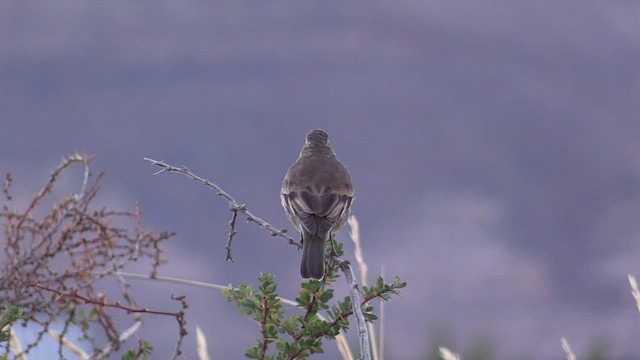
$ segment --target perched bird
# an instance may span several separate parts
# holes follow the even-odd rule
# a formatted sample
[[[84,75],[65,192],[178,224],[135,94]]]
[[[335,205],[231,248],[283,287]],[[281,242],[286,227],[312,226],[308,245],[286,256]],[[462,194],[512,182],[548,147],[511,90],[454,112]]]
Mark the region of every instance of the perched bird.
[[[332,234],[346,222],[349,215],[350,207],[354,197],[354,190],[348,170],[337,158],[328,141],[328,135],[325,131],[318,129],[313,129],[306,136],[306,140],[298,159],[291,166],[286,174],[282,185],[281,196],[282,204],[292,224],[301,232],[303,247],[303,253],[300,271],[303,278],[309,278],[322,279],[324,275],[324,250],[326,241],[330,239]]]

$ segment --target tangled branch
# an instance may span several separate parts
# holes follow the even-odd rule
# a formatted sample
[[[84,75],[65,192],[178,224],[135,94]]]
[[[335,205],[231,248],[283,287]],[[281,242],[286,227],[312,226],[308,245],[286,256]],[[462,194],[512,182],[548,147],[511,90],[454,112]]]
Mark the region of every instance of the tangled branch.
[[[31,315],[25,322],[38,327],[36,340],[28,344],[22,353],[27,354],[36,347],[54,323],[62,323],[62,332],[58,334],[60,355],[68,331],[74,326],[82,331],[81,340],[90,343],[95,358],[103,358],[119,348],[132,332],[119,331],[120,324],[116,322],[110,309],[120,310],[134,319],[134,326],[128,329],[138,329],[141,313],[175,316],[179,323],[179,344],[186,333],[183,311],[171,312],[138,307],[131,289],[122,277],[118,278],[122,291],[118,296],[124,301],[108,302],[106,293],[98,289],[96,282],[106,277],[112,277],[132,262],[144,260],[151,264],[151,277],[156,275],[158,267],[164,263],[160,244],[175,234],[166,231],[158,232],[142,228],[139,203],[133,210],[118,211],[94,205],[103,173],[93,176],[90,169],[90,158],[82,153],[66,157],[52,173],[48,181],[23,210],[16,209],[11,190],[13,179],[8,173],[2,188],[3,202],[0,212],[4,233],[0,238],[0,246],[6,255],[0,261],[0,292],[2,296],[1,308],[9,305],[18,306]],[[59,199],[50,199],[53,189],[59,184],[60,176],[75,165],[81,165],[83,169],[82,183],[78,192]]]

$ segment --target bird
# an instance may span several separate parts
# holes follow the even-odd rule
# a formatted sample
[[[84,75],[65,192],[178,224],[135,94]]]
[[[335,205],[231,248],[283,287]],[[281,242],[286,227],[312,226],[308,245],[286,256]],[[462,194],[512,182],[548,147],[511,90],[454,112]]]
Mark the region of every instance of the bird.
[[[349,171],[338,159],[329,142],[329,134],[322,129],[313,129],[307,133],[304,145],[297,160],[290,166],[283,180],[281,192],[281,199],[282,205],[291,223],[301,234],[303,250],[300,272],[303,278],[312,278],[320,280],[324,277],[325,266],[324,251],[326,242],[331,238],[332,234],[345,224],[349,216],[351,205],[354,199],[354,189]]]

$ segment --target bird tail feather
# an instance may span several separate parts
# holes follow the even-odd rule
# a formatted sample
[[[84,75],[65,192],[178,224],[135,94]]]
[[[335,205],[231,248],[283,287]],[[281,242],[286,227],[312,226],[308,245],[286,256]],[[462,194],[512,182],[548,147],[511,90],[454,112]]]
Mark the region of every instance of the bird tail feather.
[[[303,238],[303,248],[302,261],[300,270],[303,278],[314,278],[319,280],[323,278],[324,274],[324,257],[325,239],[317,235],[313,235],[305,232]]]

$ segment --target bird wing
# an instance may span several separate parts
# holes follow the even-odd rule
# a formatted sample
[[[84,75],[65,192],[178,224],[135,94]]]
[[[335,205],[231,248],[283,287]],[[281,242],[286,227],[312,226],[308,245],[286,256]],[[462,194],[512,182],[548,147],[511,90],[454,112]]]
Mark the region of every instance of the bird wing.
[[[293,191],[286,194],[282,194],[283,204],[287,209],[293,223],[298,225],[300,231],[303,229],[312,234],[317,234],[323,238],[327,238],[329,233],[343,225],[348,216],[349,208],[353,198],[352,196],[344,195],[333,193],[319,196],[303,190],[301,191]]]
[[[311,234],[316,234],[326,239],[332,230],[336,230],[346,222],[353,197],[353,189],[348,171],[335,157],[335,163],[324,166],[322,160],[311,169],[303,166],[292,165],[283,184],[281,196],[283,205],[286,209],[290,219],[300,230],[304,230]]]

